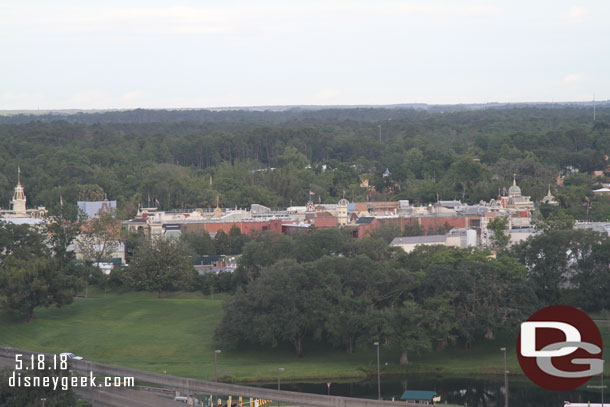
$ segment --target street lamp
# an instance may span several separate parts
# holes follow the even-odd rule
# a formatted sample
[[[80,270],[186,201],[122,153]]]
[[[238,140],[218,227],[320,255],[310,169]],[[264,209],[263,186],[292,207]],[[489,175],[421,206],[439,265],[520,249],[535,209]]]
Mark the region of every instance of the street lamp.
[[[504,356],[504,377],[505,397],[505,407],[508,407],[508,396],[509,398],[508,391],[509,391],[508,387],[508,383],[507,372],[508,374],[507,368],[507,364],[506,347],[503,347],[499,349],[503,352]]]
[[[379,135],[379,140],[381,143],[381,125],[378,125]]]
[[[602,368],[601,377],[601,397],[602,407],[604,407],[604,387],[603,380],[604,372]],[[604,362],[602,359],[602,363]]]
[[[378,400],[381,400],[380,381],[380,366],[379,347],[379,342],[377,341],[378,342],[374,342],[374,344],[377,348],[377,375],[378,393]]]
[[[215,350],[214,353],[214,381],[218,381],[217,372],[217,356],[220,352],[221,354],[221,350]]]
[[[278,367],[278,391],[280,391],[280,373],[286,369],[280,367],[279,369]],[[279,394],[278,396],[278,401],[277,403],[278,407],[279,407],[280,402],[279,399]]]

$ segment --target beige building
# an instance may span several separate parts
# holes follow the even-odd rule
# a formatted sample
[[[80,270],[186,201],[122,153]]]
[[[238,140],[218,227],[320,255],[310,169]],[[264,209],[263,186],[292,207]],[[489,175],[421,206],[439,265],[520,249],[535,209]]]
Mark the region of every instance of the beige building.
[[[406,253],[410,253],[412,251],[418,246],[422,245],[426,246],[439,245],[461,248],[477,246],[477,236],[476,231],[472,229],[457,228],[452,230],[445,235],[430,235],[420,236],[400,237],[394,238],[390,244],[392,246],[402,248]]]
[[[13,198],[10,202],[10,209],[6,210],[0,210],[0,218],[10,219],[23,218],[41,219],[47,216],[47,211],[45,207],[39,207],[35,209],[27,209],[26,204],[27,204],[27,200],[24,189],[20,181],[20,169],[18,166],[18,183],[14,190]]]
[[[508,189],[508,195],[507,208],[518,211],[532,211],[534,208],[534,204],[531,200],[531,197],[522,195],[520,187],[516,183],[516,175],[514,175],[513,181],[513,185]]]

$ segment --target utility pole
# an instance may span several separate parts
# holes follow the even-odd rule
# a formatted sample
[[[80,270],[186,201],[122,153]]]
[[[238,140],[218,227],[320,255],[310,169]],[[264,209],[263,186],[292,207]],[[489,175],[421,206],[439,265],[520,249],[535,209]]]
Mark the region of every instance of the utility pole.
[[[604,372],[602,368],[602,385],[600,386],[602,389],[602,407],[604,407]]]
[[[380,366],[379,347],[379,342],[377,341],[378,342],[374,342],[374,344],[377,348],[377,375],[378,393],[378,400],[381,400],[380,381]]]
[[[280,367],[279,369],[278,367],[278,391],[280,391],[280,373],[286,369]],[[280,403],[279,399],[277,402],[277,406],[279,407]]]
[[[505,407],[508,407],[508,396],[509,398],[508,391],[508,383],[507,372],[508,374],[507,367],[507,360],[506,351],[507,351],[506,347],[500,348],[500,350],[504,352],[504,378],[505,398]]]
[[[220,352],[221,354],[221,350],[215,350],[214,353],[214,381],[218,381],[217,370],[217,356]]]

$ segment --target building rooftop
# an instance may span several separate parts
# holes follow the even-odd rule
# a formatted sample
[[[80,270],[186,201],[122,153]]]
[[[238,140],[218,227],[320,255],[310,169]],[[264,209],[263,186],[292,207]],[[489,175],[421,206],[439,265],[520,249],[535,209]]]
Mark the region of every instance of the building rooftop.
[[[97,216],[101,209],[102,210],[107,211],[116,210],[117,206],[117,201],[77,201],[78,208],[86,214],[88,219],[91,219]]]
[[[401,400],[408,401],[432,401],[434,398],[439,396],[436,391],[416,390],[405,390],[401,397]]]
[[[357,225],[364,225],[369,224],[376,218],[374,217],[360,217],[356,222]]]
[[[455,200],[449,200],[445,201],[441,200],[437,203],[441,206],[447,208],[455,208],[465,205],[459,201]]]
[[[446,235],[429,235],[425,236],[398,237],[394,238],[390,244],[391,245],[419,244],[442,243],[444,244],[446,240]]]
[[[592,230],[610,235],[610,222],[576,222],[574,226],[574,228],[579,229],[592,229]]]
[[[0,222],[10,223],[18,225],[26,224],[31,225],[35,225],[39,224],[44,223],[44,220],[39,218],[8,218],[0,217]]]

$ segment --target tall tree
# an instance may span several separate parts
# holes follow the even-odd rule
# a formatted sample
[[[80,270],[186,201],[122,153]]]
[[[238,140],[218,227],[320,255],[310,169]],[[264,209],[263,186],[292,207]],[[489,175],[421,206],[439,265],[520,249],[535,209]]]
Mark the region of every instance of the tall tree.
[[[142,241],[131,261],[129,269],[124,275],[129,285],[136,289],[157,292],[159,299],[164,292],[191,288],[196,274],[190,259],[191,253],[183,242],[177,240],[161,239]]]
[[[488,223],[487,228],[491,233],[489,238],[490,240],[491,248],[496,251],[501,252],[507,249],[510,240],[510,236],[504,232],[507,230],[508,220],[505,218],[496,218]]]
[[[391,342],[396,343],[399,347],[401,352],[400,359],[400,364],[409,364],[408,354],[429,351],[437,340],[447,341],[451,330],[455,326],[454,311],[450,306],[448,299],[439,296],[427,298],[421,305],[414,301],[405,301],[402,306],[388,309],[386,315],[387,330]]]
[[[121,230],[120,225],[120,221],[114,218],[113,214],[106,212],[101,212],[98,216],[83,222],[81,227],[82,231],[76,240],[79,247],[85,259],[96,263],[109,258],[115,250],[119,247]]]

